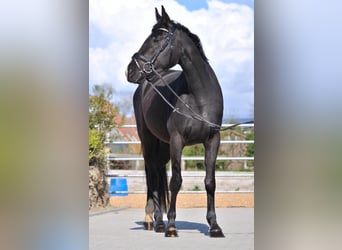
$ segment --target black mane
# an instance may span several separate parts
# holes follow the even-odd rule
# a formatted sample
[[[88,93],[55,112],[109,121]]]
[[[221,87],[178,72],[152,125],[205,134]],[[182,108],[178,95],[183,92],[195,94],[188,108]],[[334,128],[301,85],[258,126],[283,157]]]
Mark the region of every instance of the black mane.
[[[190,31],[188,28],[181,24],[176,22],[172,21],[173,25],[177,26],[176,27],[176,29],[180,30],[186,33],[190,38],[198,49],[200,53],[202,58],[206,61],[208,61],[208,59],[205,54],[200,40],[199,37],[191,32]],[[152,32],[162,27],[165,26],[158,22],[159,23],[155,24],[152,30]]]

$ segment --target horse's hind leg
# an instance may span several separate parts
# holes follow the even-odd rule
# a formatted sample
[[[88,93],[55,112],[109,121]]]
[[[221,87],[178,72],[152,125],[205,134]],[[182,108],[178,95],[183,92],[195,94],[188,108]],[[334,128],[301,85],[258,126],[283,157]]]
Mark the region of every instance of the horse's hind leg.
[[[145,156],[145,167],[147,187],[147,201],[145,209],[145,220],[144,225],[145,229],[150,230],[154,228],[156,232],[165,232],[165,226],[163,222],[163,216],[161,208],[159,194],[158,192],[159,178],[156,165],[154,161],[150,161],[149,157]],[[153,217],[156,223],[153,227]]]
[[[152,196],[151,198],[148,194],[147,201],[145,208],[145,217],[144,226],[145,230],[153,230],[153,218],[154,206]]]
[[[167,204],[168,192],[166,176],[166,164],[169,160],[169,149],[168,145],[160,141],[151,134],[150,135],[146,130],[145,135],[148,134],[148,140],[144,140],[143,149],[145,164],[146,179],[148,192],[148,197],[146,206],[145,211],[145,221],[144,226],[148,229],[152,229],[150,226],[153,219],[154,216],[155,223],[154,228],[156,232],[165,232],[165,226],[163,220],[163,210],[166,210]],[[153,211],[153,217],[151,216]]]
[[[218,225],[216,220],[215,203],[215,191],[216,187],[215,174],[215,164],[219,146],[220,142],[220,134],[216,133],[211,137],[204,143],[205,149],[205,163],[206,167],[205,186],[207,194],[207,220],[210,226],[210,230],[209,231],[210,237],[224,237],[221,229]]]
[[[145,230],[153,230],[153,222],[154,224],[153,218],[154,206],[153,201],[152,192],[148,184],[147,187],[147,199],[145,209],[145,215],[144,226]],[[145,165],[145,171],[146,179],[146,183],[149,183],[149,177],[148,170],[149,172],[149,167]]]
[[[159,168],[153,173],[150,174],[149,171],[151,171],[150,167],[146,166],[147,193],[147,200],[145,208],[145,217],[144,226],[145,230],[151,230],[155,229],[156,232],[165,232],[165,226],[162,219],[162,211],[167,209],[166,197],[168,201],[168,197],[166,193],[162,194],[159,190],[163,189],[163,192],[167,192],[167,189],[159,188],[157,192],[155,183],[158,181],[157,185],[164,185],[165,180],[166,176],[161,176],[165,168],[166,168],[165,163],[161,162],[161,169]],[[154,223],[153,216],[156,220],[156,225],[154,228]],[[166,162],[169,160],[167,158]],[[156,165],[159,166],[159,164]],[[156,176],[157,173],[157,178]]]

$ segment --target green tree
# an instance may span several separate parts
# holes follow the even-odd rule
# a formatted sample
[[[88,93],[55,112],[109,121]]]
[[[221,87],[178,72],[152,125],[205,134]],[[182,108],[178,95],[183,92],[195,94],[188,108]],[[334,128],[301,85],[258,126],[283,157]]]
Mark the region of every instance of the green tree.
[[[106,178],[105,158],[106,154],[105,142],[106,136],[114,127],[118,125],[117,117],[119,114],[119,110],[111,101],[113,93],[113,88],[108,85],[95,85],[93,88],[93,94],[89,96],[89,209],[107,206],[109,202],[108,185]]]
[[[104,143],[106,138],[106,134],[110,132],[114,127],[118,125],[116,120],[115,120],[119,113],[119,109],[111,101],[113,93],[113,88],[109,85],[95,85],[93,88],[93,95],[89,95],[89,165],[100,165],[104,164],[105,154],[105,148]]]
[[[97,163],[101,162],[101,159],[104,159],[104,134],[99,131],[96,129],[89,129],[89,165],[94,165]]]

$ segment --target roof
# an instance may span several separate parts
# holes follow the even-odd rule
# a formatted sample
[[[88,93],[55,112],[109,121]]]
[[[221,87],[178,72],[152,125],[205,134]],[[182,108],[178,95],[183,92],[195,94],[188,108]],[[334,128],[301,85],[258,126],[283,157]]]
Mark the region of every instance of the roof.
[[[120,127],[115,127],[113,133],[114,134],[122,140],[127,141],[137,141],[140,139],[139,138],[136,127],[122,127],[118,126]],[[119,124],[122,124],[123,123],[127,125],[136,125],[135,117],[134,116],[128,117],[124,117],[120,115],[119,115],[116,120]]]

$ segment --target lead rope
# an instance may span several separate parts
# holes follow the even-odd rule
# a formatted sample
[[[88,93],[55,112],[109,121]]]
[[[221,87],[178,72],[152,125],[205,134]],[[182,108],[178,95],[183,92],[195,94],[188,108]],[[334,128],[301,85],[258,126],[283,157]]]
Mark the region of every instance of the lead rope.
[[[147,81],[147,82],[156,92],[172,109],[173,111],[188,118],[196,119],[197,120],[206,123],[210,126],[219,131],[224,131],[230,129],[231,129],[242,124],[247,124],[254,123],[254,121],[243,122],[234,124],[230,126],[223,128],[219,125],[211,122],[207,120],[203,117],[197,113],[185,102],[178,95],[165,81],[161,75],[155,70],[153,64],[152,65],[152,71],[160,78],[164,85],[165,86],[169,89],[176,98],[183,103],[186,108],[193,114],[189,115],[182,112],[177,108],[170,103],[157,88],[153,83],[148,80]]]

